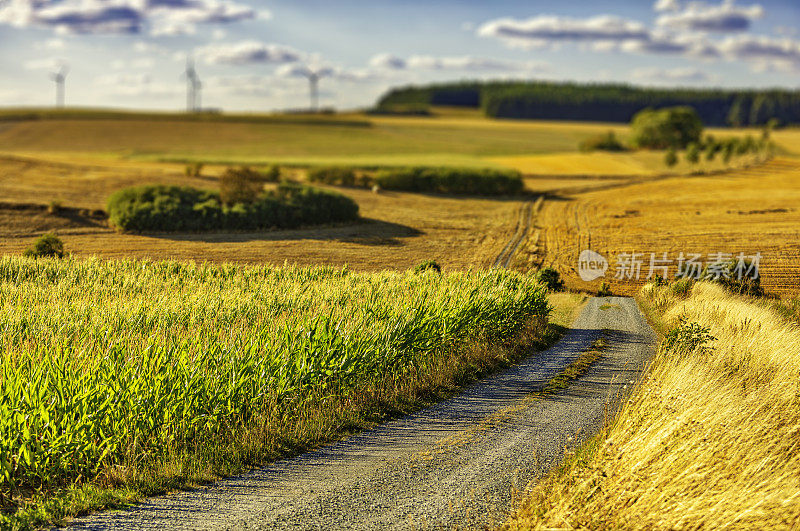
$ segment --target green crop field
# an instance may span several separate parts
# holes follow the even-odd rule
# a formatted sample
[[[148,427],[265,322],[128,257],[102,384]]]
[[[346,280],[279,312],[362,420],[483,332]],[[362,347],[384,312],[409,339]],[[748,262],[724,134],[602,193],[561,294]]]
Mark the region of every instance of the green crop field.
[[[102,113],[93,114],[87,111],[84,115],[74,112],[70,114],[8,114],[0,124],[0,150],[6,153],[53,153],[90,155],[94,157],[148,161],[174,161],[197,160],[226,163],[339,164],[351,164],[368,166],[405,165],[494,166],[486,157],[521,155],[576,150],[579,142],[589,136],[612,129],[623,132],[627,127],[617,125],[489,120],[478,116],[447,111],[430,117],[395,117],[348,114],[328,117],[290,116],[231,116],[218,116],[204,120],[187,115],[146,115]]]
[[[475,368],[476,356],[454,356],[472,344],[484,345],[484,356],[502,358],[503,344],[548,317],[547,292],[529,276],[497,270],[453,273],[354,273],[344,269],[197,265],[187,262],[37,260],[7,257],[0,259],[0,321],[3,325],[0,373],[0,501],[5,509],[29,506],[36,493],[87,486],[140,488],[144,478],[184,478],[225,473],[285,451],[287,446],[312,444],[348,427],[347,412],[369,409],[379,412],[413,402],[416,388],[436,392],[443,372],[457,379]]]

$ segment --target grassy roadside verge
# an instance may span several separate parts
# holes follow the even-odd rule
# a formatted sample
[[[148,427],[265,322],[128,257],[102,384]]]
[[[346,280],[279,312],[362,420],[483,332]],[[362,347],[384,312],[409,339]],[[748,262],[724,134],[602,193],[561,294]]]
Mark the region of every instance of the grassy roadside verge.
[[[800,361],[800,330],[773,309],[770,302],[730,295],[717,285],[697,284],[685,294],[668,287],[646,286],[642,293],[652,311],[653,321],[668,331],[648,374],[608,428],[584,445],[556,471],[539,483],[502,528],[510,529],[584,528],[601,529],[769,528],[774,529],[796,528],[800,522],[800,415],[797,408]]]
[[[446,274],[359,274],[327,268],[295,269],[197,265],[180,263],[3,260],[0,264],[0,308],[5,331],[2,346],[6,372],[0,382],[0,407],[4,408],[0,454],[4,467],[1,527],[26,528],[109,507],[119,507],[144,497],[199,484],[323,444],[453,394],[466,383],[545,347],[559,338],[565,325],[547,323],[547,294],[527,276],[509,272],[471,272]],[[556,296],[558,323],[565,322],[580,299]],[[190,402],[198,407],[159,425],[154,412],[175,412]],[[138,427],[120,439],[116,433],[142,416],[158,428]],[[69,468],[76,456],[100,462],[96,468]],[[66,435],[82,444],[58,446]],[[68,388],[63,401],[54,392],[61,384]],[[158,395],[171,379],[182,384]],[[84,423],[70,427],[68,420],[82,415]],[[112,428],[114,447],[102,435]],[[25,411],[24,429],[13,424]],[[189,387],[194,391],[177,397],[171,395]],[[61,371],[58,379],[46,379],[51,371]],[[257,366],[267,356],[275,363]],[[393,353],[392,359],[383,359],[379,353]]]

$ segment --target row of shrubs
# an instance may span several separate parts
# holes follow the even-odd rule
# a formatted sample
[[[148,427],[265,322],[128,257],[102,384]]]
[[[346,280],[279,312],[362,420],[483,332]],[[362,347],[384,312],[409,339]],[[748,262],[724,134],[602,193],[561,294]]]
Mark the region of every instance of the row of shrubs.
[[[346,167],[318,167],[310,170],[307,177],[310,182],[341,186],[362,187],[366,188],[377,186],[383,189],[416,192],[439,193],[467,195],[511,195],[520,193],[524,186],[521,176],[518,171],[508,170],[432,167],[419,167],[381,170],[373,175]]]
[[[757,140],[749,134],[743,137],[731,137],[720,140],[715,139],[712,135],[708,135],[702,141],[690,143],[687,147],[684,156],[685,160],[691,164],[696,164],[703,160],[712,161],[719,156],[722,161],[727,164],[735,157],[739,157],[750,154],[755,155],[760,154],[766,156],[772,155],[776,149],[775,144],[765,136]],[[675,165],[679,162],[678,154],[675,150],[671,149],[665,153],[665,164],[670,167]]]
[[[524,186],[521,176],[518,172],[509,170],[444,168],[426,168],[414,168],[383,170],[377,173],[375,177],[375,183],[383,189],[416,192],[427,192],[470,195],[512,195],[520,193]]]
[[[310,182],[337,186],[369,188],[375,184],[372,176],[362,172],[357,173],[353,168],[338,166],[331,166],[329,167],[318,167],[310,169],[307,177]]]
[[[108,203],[109,221],[120,229],[133,232],[156,231],[162,232],[183,231],[236,230],[259,230],[273,228],[292,228],[298,226],[350,221],[358,218],[358,204],[342,195],[293,183],[281,183],[274,191],[266,192],[252,188],[248,197],[239,190],[228,190],[227,197],[239,199],[235,201],[224,201],[224,193],[187,187],[156,185],[141,186],[120,190],[112,195]]]

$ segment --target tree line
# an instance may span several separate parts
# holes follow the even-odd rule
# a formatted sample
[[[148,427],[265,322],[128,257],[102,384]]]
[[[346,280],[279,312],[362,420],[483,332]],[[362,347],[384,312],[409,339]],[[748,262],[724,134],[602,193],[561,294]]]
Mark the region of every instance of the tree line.
[[[800,91],[780,89],[756,90],[694,89],[686,88],[646,88],[620,84],[591,84],[544,82],[478,82],[468,81],[420,86],[411,86],[392,89],[378,101],[377,109],[386,113],[396,109],[400,112],[434,105],[482,108],[487,116],[499,118],[568,120],[616,122],[629,122],[635,114],[646,108],[658,108],[684,105],[693,107],[707,126],[761,126],[776,118],[782,124],[800,123]]]

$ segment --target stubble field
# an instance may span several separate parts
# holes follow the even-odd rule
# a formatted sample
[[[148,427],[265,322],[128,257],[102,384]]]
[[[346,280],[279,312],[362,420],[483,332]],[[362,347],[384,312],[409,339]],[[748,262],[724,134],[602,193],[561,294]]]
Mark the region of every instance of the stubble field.
[[[569,286],[575,289],[596,289],[602,281],[608,281],[615,293],[635,294],[650,273],[651,252],[661,259],[666,252],[670,275],[676,274],[679,255],[700,254],[706,264],[714,253],[750,256],[760,252],[762,284],[769,292],[793,297],[800,293],[800,210],[800,161],[789,158],[778,158],[760,166],[708,176],[666,178],[572,195],[565,195],[546,201],[537,220],[538,233],[530,240],[517,258],[520,265],[541,263],[555,266],[565,275]],[[605,256],[610,262],[606,277],[590,283],[583,282],[578,275],[578,255],[585,249],[591,249]],[[639,278],[615,279],[620,253],[639,253],[642,263]]]

